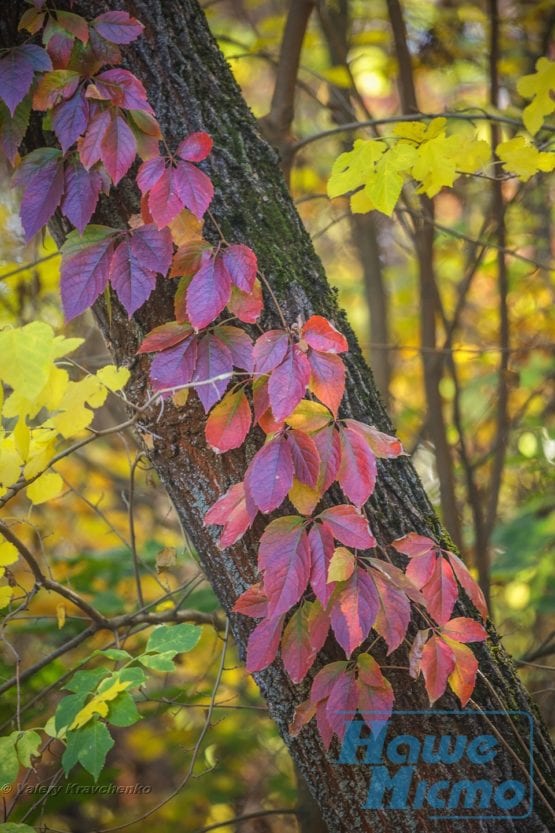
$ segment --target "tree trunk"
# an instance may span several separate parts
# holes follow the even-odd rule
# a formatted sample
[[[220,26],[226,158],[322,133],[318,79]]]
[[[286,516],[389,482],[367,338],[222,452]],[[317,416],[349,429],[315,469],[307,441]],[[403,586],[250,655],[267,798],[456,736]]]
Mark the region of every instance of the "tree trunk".
[[[226,63],[215,44],[196,0],[135,0],[126,4],[102,0],[80,0],[56,4],[91,18],[111,8],[125,6],[145,24],[145,36],[125,50],[128,64],[144,83],[171,148],[189,131],[204,130],[214,137],[215,148],[206,166],[217,191],[211,210],[228,241],[250,244],[290,323],[317,312],[330,318],[349,339],[350,351],[346,358],[348,381],[342,413],[391,432],[391,425],[354,337],[285,188],[276,155],[262,139]],[[193,397],[185,409],[178,410],[166,402],[162,416],[158,406],[145,415],[139,431],[150,437],[148,456],[173,501],[183,525],[197,549],[205,571],[230,619],[234,637],[243,655],[252,621],[229,612],[238,595],[255,580],[257,540],[262,527],[256,525],[241,543],[224,552],[217,550],[215,529],[202,526],[205,512],[232,483],[242,479],[249,458],[263,438],[255,434],[243,449],[219,456],[206,449],[201,408]],[[287,730],[296,703],[305,698],[310,683],[293,686],[279,659],[255,678],[294,760],[310,788],[332,833],[440,830],[428,811],[362,810],[368,788],[369,766],[337,766],[325,751],[313,723],[292,739]],[[492,628],[490,646],[478,648],[482,676],[473,697],[479,709],[529,711],[533,713],[537,793],[531,815],[523,822],[495,818],[474,821],[449,819],[449,831],[549,833],[546,782],[552,758],[547,735]],[[377,488],[367,508],[374,533],[382,545],[411,530],[447,541],[408,458],[380,462]],[[148,330],[173,318],[174,283],[160,279],[156,293],[130,321],[114,300],[110,323],[100,302],[94,310],[113,356],[133,372],[126,396],[135,404],[142,404],[147,396],[148,358],[135,356],[137,345]],[[114,226],[122,225],[138,206],[138,189],[129,179],[101,203],[94,221]],[[404,671],[387,672],[397,693],[396,709],[416,710],[428,707],[422,682],[412,683]],[[17,20],[25,6],[20,0],[4,7],[0,28],[0,47],[15,43]],[[496,783],[507,779],[514,763],[512,750],[504,746],[486,773]],[[324,663],[343,656],[331,638],[310,676]],[[277,316],[268,298],[263,327],[280,326]],[[400,720],[405,732],[418,733],[414,715]],[[457,700],[447,695],[439,701],[442,709],[457,709]],[[527,766],[527,756],[517,740],[513,752]],[[457,733],[457,717],[442,723]],[[506,734],[506,724],[497,716],[490,718]],[[445,774],[441,764],[433,770],[438,779]]]

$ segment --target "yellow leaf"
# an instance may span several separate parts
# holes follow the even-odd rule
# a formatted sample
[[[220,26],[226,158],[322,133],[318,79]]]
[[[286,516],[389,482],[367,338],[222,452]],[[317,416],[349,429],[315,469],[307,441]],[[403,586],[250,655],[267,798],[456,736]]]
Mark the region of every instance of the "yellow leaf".
[[[107,704],[118,696],[123,691],[130,687],[132,683],[129,681],[123,682],[119,680],[115,680],[108,688],[103,691],[96,694],[83,708],[76,716],[73,722],[69,728],[72,730],[77,729],[83,726],[97,714],[101,717],[106,717],[108,713],[109,708]]]
[[[62,491],[64,483],[60,475],[54,472],[46,472],[26,488],[26,494],[29,500],[35,505],[43,503],[56,497]]]
[[[322,497],[322,493],[317,488],[313,488],[300,482],[297,478],[294,478],[292,486],[288,494],[289,499],[298,512],[303,515],[311,515],[317,504]]]
[[[26,461],[28,457],[30,444],[30,439],[31,435],[24,416],[21,416],[18,421],[14,429],[13,436],[16,450],[23,461]]]
[[[458,176],[457,172],[456,151],[459,140],[457,136],[451,136],[439,135],[428,141],[423,142],[418,149],[418,157],[411,171],[414,178],[422,183],[417,192],[425,193],[430,197],[434,196],[445,186],[450,187]]]
[[[555,90],[555,62],[543,57],[536,62],[536,72],[522,77],[517,83],[517,90],[524,98],[533,99],[523,110],[523,121],[528,131],[533,135],[539,131],[545,118],[555,111],[555,101],[552,94]]]
[[[0,609],[5,608],[9,603],[12,597],[14,592],[14,588],[8,586],[0,587]]]
[[[376,174],[366,187],[365,193],[373,203],[375,208],[388,216],[391,216],[399,198],[405,179],[400,173],[409,170],[416,160],[417,150],[412,145],[400,142],[386,152],[379,161],[376,167]]]
[[[386,143],[378,140],[356,140],[352,150],[341,154],[334,162],[327,187],[328,195],[331,198],[353,191],[365,185],[369,178],[374,172],[376,163],[387,149]]]
[[[376,209],[374,204],[368,195],[365,187],[352,195],[350,199],[350,205],[351,211],[355,214],[365,214]]]
[[[8,488],[18,480],[20,475],[22,462],[20,457],[14,447],[13,437],[7,437],[0,441],[0,487]]]
[[[555,153],[549,152],[541,152],[523,136],[517,136],[499,144],[496,149],[496,154],[503,162],[503,169],[517,176],[521,181],[525,182],[540,171],[548,172],[555,168]]]
[[[332,417],[329,410],[323,405],[317,402],[307,399],[303,399],[286,419],[285,422],[292,428],[301,430],[305,432],[314,432],[319,430],[330,423]]]
[[[185,209],[179,213],[169,225],[173,242],[178,246],[182,246],[197,240],[202,241],[203,220],[198,220],[189,210]]]
[[[4,567],[13,564],[18,560],[19,554],[17,549],[11,542],[5,541],[0,542],[0,566]]]
[[[99,370],[96,375],[97,379],[111,391],[119,391],[126,385],[130,377],[130,372],[127,368],[123,367],[118,368],[113,365],[107,365]]]
[[[327,579],[328,583],[336,581],[346,581],[353,573],[356,563],[355,557],[353,553],[344,547],[336,547],[329,564]]]
[[[321,71],[321,75],[330,83],[337,87],[347,89],[351,87],[352,83],[350,73],[344,65],[336,65]]]
[[[56,612],[58,629],[62,629],[64,627],[66,619],[66,608],[64,603],[60,603],[56,605]]]

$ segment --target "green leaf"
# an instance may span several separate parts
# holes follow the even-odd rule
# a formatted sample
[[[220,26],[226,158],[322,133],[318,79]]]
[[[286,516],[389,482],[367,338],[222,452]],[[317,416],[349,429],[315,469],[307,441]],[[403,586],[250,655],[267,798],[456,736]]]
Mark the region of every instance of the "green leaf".
[[[138,687],[144,684],[147,678],[143,670],[138,667],[134,666],[125,668],[118,672],[117,673],[117,678],[122,682],[131,682],[132,687]]]
[[[17,823],[10,822],[0,823],[0,833],[36,833],[35,828],[29,826],[29,825]]]
[[[34,731],[30,730],[19,734],[19,736],[16,740],[16,749],[19,760],[24,767],[32,767],[31,756],[37,756],[41,741],[40,735]]]
[[[83,693],[74,694],[67,696],[60,701],[55,713],[55,727],[57,734],[64,728],[70,725],[83,707],[89,692],[81,692]]]
[[[132,725],[141,719],[141,715],[137,709],[135,702],[129,693],[124,691],[115,699],[109,704],[109,711],[107,719],[110,724],[120,727],[126,727]]]
[[[133,656],[126,651],[121,649],[110,648],[105,650],[98,650],[94,652],[93,656],[102,656],[114,661],[129,661]]]
[[[78,762],[97,780],[104,766],[107,753],[114,745],[114,741],[105,724],[97,720],[93,720],[81,729],[68,733],[67,746],[61,761],[66,776]]]
[[[96,690],[99,683],[104,677],[110,673],[109,669],[101,668],[77,671],[66,685],[64,689],[80,694],[90,693]]]
[[[0,788],[11,784],[17,777],[19,770],[19,762],[15,747],[15,743],[18,734],[17,732],[7,737],[0,737]]]
[[[177,653],[174,651],[170,651],[155,655],[151,655],[143,654],[137,659],[146,667],[153,670],[163,672],[171,672],[175,670],[174,658]]]
[[[178,653],[188,652],[196,646],[200,638],[202,631],[201,627],[188,623],[173,625],[162,625],[154,629],[148,640],[146,648],[147,652],[164,653],[170,651]]]
[[[66,256],[74,254],[85,248],[101,241],[108,237],[116,234],[117,230],[103,225],[89,224],[85,229],[82,236],[77,230],[71,231],[68,235],[61,249],[62,254]]]

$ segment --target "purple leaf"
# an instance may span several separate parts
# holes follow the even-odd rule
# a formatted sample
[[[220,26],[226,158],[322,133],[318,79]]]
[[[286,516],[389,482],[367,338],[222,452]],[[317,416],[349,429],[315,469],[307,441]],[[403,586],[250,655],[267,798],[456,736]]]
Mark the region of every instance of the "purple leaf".
[[[293,460],[290,447],[285,437],[281,435],[271,440],[259,449],[249,464],[245,477],[245,486],[248,493],[257,507],[263,512],[270,512],[281,504],[292,486],[294,473]]]
[[[193,335],[171,348],[157,354],[152,361],[149,375],[154,391],[176,388],[191,382],[196,365],[198,350],[198,338]]]
[[[165,161],[162,157],[158,156],[145,162],[140,166],[137,177],[137,183],[143,195],[154,187],[166,170]]]
[[[232,355],[234,366],[252,373],[253,365],[253,359],[252,355],[253,347],[250,337],[243,329],[229,325],[223,325],[215,328],[214,333],[217,337],[227,345]]]
[[[159,228],[166,226],[182,211],[183,207],[182,202],[176,193],[172,181],[170,169],[166,169],[151,188],[148,199],[148,207],[154,221]]]
[[[110,100],[118,106],[125,109],[145,111],[152,115],[153,111],[147,99],[147,93],[141,81],[129,71],[121,68],[115,68],[103,72],[94,77],[94,85],[105,89]]]
[[[135,229],[131,235],[133,250],[138,258],[142,259],[144,266],[154,272],[166,275],[170,268],[173,252],[173,247],[170,229],[165,228],[160,230],[153,224],[146,224]]]
[[[348,656],[366,639],[375,620],[379,605],[378,593],[373,582],[365,570],[358,568],[347,581],[343,583],[331,606],[331,618],[332,628],[337,640]]]
[[[30,89],[34,75],[34,67],[20,47],[15,47],[6,54],[0,61],[0,97],[6,103],[12,117],[17,106],[23,99]]]
[[[234,244],[225,249],[222,256],[223,262],[226,269],[229,273],[232,281],[238,288],[246,292],[251,292],[253,287],[257,272],[257,259],[255,253],[247,246],[240,244]]]
[[[229,275],[222,266],[221,259],[212,257],[208,252],[202,255],[201,266],[193,278],[187,292],[187,312],[189,320],[195,329],[202,329],[214,321],[224,308],[229,300],[231,289],[231,283]]]
[[[302,483],[306,484],[314,488],[317,484],[320,467],[320,459],[318,449],[313,439],[308,435],[299,430],[291,430],[287,435],[287,439],[290,447],[294,464],[295,474],[296,478]]]
[[[127,12],[121,11],[109,11],[98,16],[93,20],[92,24],[100,35],[107,40],[116,44],[126,44],[130,43],[142,34],[144,27],[138,20],[130,16]]]
[[[335,583],[328,583],[327,579],[329,564],[335,548],[334,537],[325,525],[314,524],[308,534],[311,558],[310,584],[316,596],[325,608],[335,587]]]
[[[44,49],[34,44],[25,44],[16,48],[25,55],[25,59],[31,64],[36,72],[44,72],[52,70],[52,64],[48,55]]]
[[[88,123],[89,113],[89,105],[84,96],[83,90],[79,89],[70,99],[56,106],[52,114],[52,126],[64,153],[73,145],[86,129]]]
[[[275,419],[279,422],[289,416],[305,394],[310,375],[310,366],[306,355],[294,344],[288,351],[283,362],[272,372],[269,380],[268,389],[272,411]]]
[[[60,203],[64,188],[64,176],[61,151],[51,148],[43,148],[34,151],[25,158],[13,179],[16,184],[23,184],[24,192],[20,207],[20,214],[27,241],[45,226]]]
[[[299,516],[284,516],[273,521],[267,526],[261,537],[258,556],[260,569],[264,571],[264,591],[268,599],[268,616],[275,616],[285,613],[299,601],[308,584],[310,569],[310,556],[307,537],[302,520]]]
[[[142,258],[137,256],[132,244],[132,240],[128,236],[118,246],[111,261],[110,274],[110,282],[129,317],[148,299],[155,286],[156,280],[156,273],[147,267]]]
[[[62,212],[78,230],[82,234],[86,225],[89,223],[97,205],[98,198],[103,186],[103,180],[101,174],[96,170],[88,171],[78,162],[74,163],[70,162],[66,165],[65,176],[65,191],[61,206]]]
[[[99,230],[96,241],[82,248],[78,248],[80,238],[77,232],[71,232],[62,248],[61,285],[61,293],[65,317],[69,321],[90,307],[105,288],[109,280],[110,264],[113,253],[113,236],[110,229],[104,232]],[[87,231],[97,229],[104,228],[92,226]]]
[[[183,160],[191,162],[199,162],[204,160],[212,150],[213,144],[212,138],[206,132],[197,132],[189,135],[181,142],[177,149],[176,154]]]
[[[90,121],[85,134],[78,144],[78,148],[80,159],[83,165],[87,170],[100,160],[102,155],[102,142],[111,123],[111,117],[108,110],[98,111]]]
[[[105,133],[101,143],[101,158],[114,184],[116,186],[130,168],[136,156],[136,141],[132,131],[123,117],[117,112],[112,118],[109,126]]]
[[[175,168],[171,170],[172,187],[185,207],[191,211],[198,219],[202,219],[213,197],[214,191],[211,179],[194,165],[188,162],[180,161]]]
[[[287,352],[289,344],[289,338],[285,331],[276,329],[267,331],[260,336],[255,343],[253,352],[255,365],[256,374],[263,374],[268,373],[275,369],[283,360]]]
[[[209,333],[199,341],[198,360],[193,379],[196,382],[203,382],[222,375],[231,374],[233,370],[233,361],[231,353],[227,346],[215,336]],[[215,403],[219,401],[230,383],[231,375],[226,378],[220,379],[209,384],[202,384],[194,387],[206,413],[210,410]]]

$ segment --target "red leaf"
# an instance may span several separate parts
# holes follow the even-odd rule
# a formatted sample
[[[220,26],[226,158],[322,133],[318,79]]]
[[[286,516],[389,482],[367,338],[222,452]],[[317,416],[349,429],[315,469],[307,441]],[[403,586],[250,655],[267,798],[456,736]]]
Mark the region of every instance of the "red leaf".
[[[287,353],[282,363],[272,371],[268,385],[268,391],[273,415],[277,421],[282,421],[291,413],[306,393],[306,389],[310,376],[310,368],[306,356],[299,350],[298,346],[294,345],[288,349]]]
[[[376,457],[385,458],[395,458],[405,453],[404,452],[401,442],[396,438],[381,432],[375,428],[367,425],[356,420],[346,419],[344,421],[345,425],[362,436]]]
[[[371,548],[376,546],[376,541],[370,530],[367,519],[353,506],[345,504],[332,507],[321,512],[319,517],[329,529],[335,539],[348,546],[363,550]]]
[[[470,600],[484,619],[487,619],[488,613],[486,602],[482,591],[469,572],[466,566],[459,557],[448,551],[447,556],[458,581],[465,591]]]
[[[165,161],[161,156],[157,156],[141,164],[138,171],[137,178],[137,183],[143,195],[152,189],[160,179],[166,170]]]
[[[294,473],[293,462],[290,447],[284,436],[279,436],[265,444],[254,456],[248,467],[245,478],[246,488],[253,501],[262,512],[269,512],[278,507],[283,501],[292,485]]]
[[[210,135],[205,132],[195,132],[187,136],[179,145],[177,149],[176,154],[182,159],[189,162],[201,162],[208,156],[212,149],[213,145],[213,141]]]
[[[191,329],[189,326],[173,321],[161,325],[155,328],[148,333],[143,340],[137,351],[138,354],[163,351],[178,344],[191,335]]]
[[[319,353],[311,350],[308,359],[311,371],[309,385],[311,392],[336,415],[344,393],[345,385],[345,367],[340,357],[336,355]]]
[[[430,551],[425,554],[413,557],[409,563],[406,570],[406,574],[415,587],[422,588],[431,578],[435,568],[438,557],[435,551]]]
[[[405,554],[411,558],[424,555],[428,553],[432,550],[437,550],[438,546],[433,540],[427,537],[419,535],[415,532],[411,532],[406,535],[392,542],[391,546],[401,553]]]
[[[448,638],[444,641],[446,641],[453,653],[455,658],[455,666],[448,678],[449,685],[460,701],[463,708],[466,706],[473,692],[475,687],[478,668],[478,661],[470,648]]]
[[[292,430],[287,433],[287,438],[291,451],[296,478],[302,483],[315,487],[317,483],[320,469],[320,459],[317,447],[313,439],[308,435],[300,431]]]
[[[320,456],[321,464],[319,484],[323,492],[327,491],[332,484],[336,480],[341,458],[341,450],[339,434],[334,425],[330,425],[315,433],[314,440]]]
[[[233,359],[234,366],[245,370],[251,372],[253,368],[253,346],[249,336],[243,329],[229,325],[222,325],[215,328],[213,332],[229,349]]]
[[[263,669],[272,663],[276,656],[279,645],[283,623],[284,616],[280,616],[267,619],[263,619],[254,629],[250,635],[247,647],[246,667],[249,673],[254,673]]]
[[[222,257],[224,265],[230,275],[232,283],[245,292],[251,292],[256,278],[257,270],[257,259],[255,254],[248,246],[240,244],[234,244],[226,248],[223,253]]]
[[[192,242],[179,247],[175,253],[173,258],[172,265],[169,277],[181,277],[192,278],[200,268],[202,261],[202,255],[206,252],[213,251],[211,246],[205,240],[194,240]]]
[[[228,347],[215,336],[209,333],[199,340],[197,364],[193,376],[193,381],[202,383],[212,379],[211,383],[195,385],[196,392],[206,413],[211,409],[213,405],[221,399],[231,380],[233,368],[233,360]],[[220,375],[224,378],[219,379]]]
[[[445,691],[448,679],[455,666],[455,657],[451,648],[439,636],[433,635],[423,647],[420,667],[424,678],[431,706]]]
[[[443,635],[462,643],[481,642],[487,638],[487,633],[483,626],[478,622],[472,619],[465,617],[457,617],[450,620],[443,625],[441,629]]]
[[[458,588],[450,566],[446,559],[441,557],[436,560],[434,570],[430,579],[422,588],[422,593],[426,601],[428,611],[438,624],[442,625],[449,620],[456,600],[458,596]]]
[[[231,296],[228,305],[228,310],[241,321],[245,323],[255,323],[259,317],[263,307],[263,297],[260,282],[256,280],[251,293],[246,293],[234,286],[232,287]]]
[[[264,573],[264,590],[268,599],[268,612],[271,617],[285,613],[299,601],[308,584],[310,569],[310,556],[307,537],[303,523],[303,519],[297,516],[285,516],[272,521],[266,528],[260,540],[259,553],[259,567]]]
[[[66,320],[70,320],[91,306],[107,285],[109,278],[110,263],[113,253],[113,230],[106,227],[88,226],[88,236],[79,237],[76,231],[69,235],[62,249],[61,284],[62,303]],[[97,230],[95,240],[92,230]],[[86,243],[87,239],[91,240],[90,245]]]
[[[326,706],[326,717],[333,731],[341,741],[345,733],[347,726],[352,720],[357,709],[358,693],[356,681],[353,672],[343,672],[335,681],[331,689]]]
[[[250,407],[243,388],[235,391],[230,391],[211,411],[205,426],[205,435],[208,443],[216,452],[224,452],[241,446],[250,428],[252,420]]]
[[[87,93],[88,97],[110,100],[113,104],[125,109],[143,111],[151,115],[153,111],[147,99],[147,94],[143,84],[137,77],[127,70],[118,67],[103,72],[95,76],[93,85],[88,88]]]
[[[224,527],[217,545],[221,550],[230,547],[238,541],[252,524],[257,513],[256,508],[246,493],[243,482],[234,485],[222,496],[216,502],[207,512],[204,519],[204,525],[216,524]]]
[[[194,328],[199,330],[205,327],[217,318],[226,305],[230,297],[231,285],[229,274],[222,266],[221,259],[212,257],[210,253],[205,253],[202,258],[201,266],[193,278],[187,292],[187,311],[189,319]]]
[[[190,336],[175,346],[164,350],[156,355],[152,361],[149,376],[154,391],[168,390],[174,388],[178,388],[191,382],[196,365],[198,352],[198,341],[196,336]]]
[[[138,20],[123,11],[110,11],[99,15],[93,20],[91,25],[95,27],[97,32],[104,38],[109,41],[116,44],[129,44],[142,34],[144,27]]]
[[[378,664],[369,654],[361,654],[357,660],[358,677],[357,682],[357,708],[366,723],[376,736],[391,716],[394,702],[394,696],[392,687],[388,680],[384,677]]]
[[[117,185],[130,168],[136,156],[136,140],[126,121],[120,114],[116,113],[112,118],[110,124],[103,137],[101,144],[101,152],[100,156],[114,184]]]
[[[346,660],[340,660],[328,664],[318,671],[314,678],[311,689],[310,695],[310,699],[313,703],[317,703],[327,699],[330,694],[334,684],[340,676],[342,676],[348,664]]]
[[[395,650],[402,642],[406,635],[411,616],[410,603],[405,593],[401,590],[392,585],[392,583],[379,574],[375,569],[371,572],[378,594],[379,607],[373,628],[384,638],[388,648],[388,654]]]
[[[330,610],[332,627],[337,640],[348,656],[366,639],[375,620],[378,609],[378,594],[374,584],[365,569],[358,568],[353,574],[340,588],[335,591]]]
[[[172,188],[180,199],[183,206],[192,212],[198,219],[202,219],[209,206],[214,194],[214,189],[210,178],[202,171],[190,162],[177,162],[177,167],[172,169],[171,174]]]
[[[61,211],[79,231],[82,235],[85,227],[89,222],[95,210],[99,196],[104,184],[101,174],[97,170],[87,171],[77,160],[66,165],[65,174],[65,192],[61,204]]]
[[[263,591],[262,583],[258,582],[247,589],[238,597],[232,609],[235,612],[241,613],[252,618],[265,618],[267,615],[267,598]]]
[[[91,118],[84,136],[78,140],[78,148],[80,160],[84,167],[88,170],[97,162],[101,159],[102,153],[102,144],[105,136],[111,124],[111,118],[109,110],[102,110]]]
[[[341,462],[337,478],[346,497],[354,503],[357,507],[361,507],[368,499],[374,490],[377,473],[376,459],[368,445],[360,435],[348,427],[339,429],[341,448]]]
[[[148,208],[157,226],[161,228],[169,224],[183,210],[183,205],[181,200],[175,191],[174,184],[172,180],[170,169],[165,169],[157,181],[150,190],[148,198]]]
[[[261,335],[254,344],[253,353],[255,370],[257,374],[267,374],[276,368],[283,360],[287,352],[289,345],[289,339],[286,333],[282,330],[269,330]]]
[[[325,643],[329,629],[329,618],[318,602],[304,601],[294,613],[286,626],[281,643],[281,655],[284,666],[292,681],[296,684],[302,681],[311,667],[317,654]]]
[[[348,346],[346,338],[324,317],[317,315],[312,315],[304,325],[301,332],[302,339],[311,347],[315,350],[327,353],[340,353],[348,350]]]
[[[382,574],[388,582],[398,589],[403,591],[406,596],[415,603],[425,607],[425,600],[421,593],[415,586],[404,572],[389,562],[370,557],[367,561],[373,568]]]
[[[311,561],[310,584],[316,596],[323,606],[327,606],[329,600],[335,587],[335,583],[328,583],[327,579],[329,564],[334,551],[334,541],[332,533],[322,524],[314,524],[308,534]]]
[[[299,704],[295,709],[294,717],[288,727],[288,732],[292,737],[296,737],[304,726],[309,723],[316,713],[316,705],[309,700],[307,700]]]

